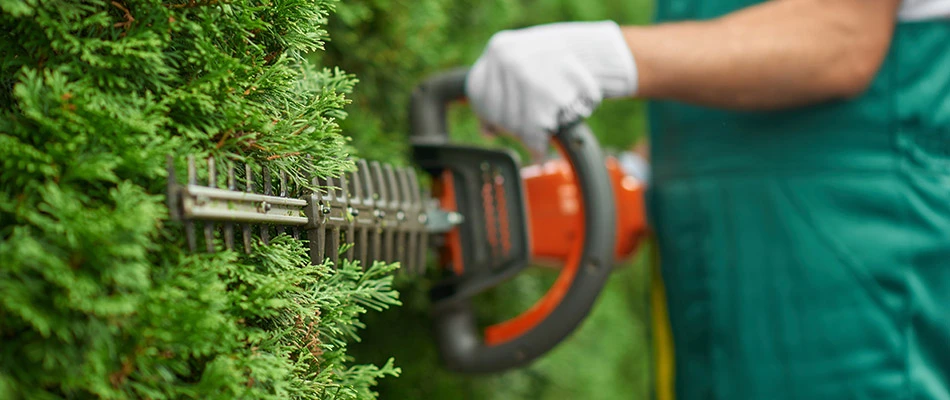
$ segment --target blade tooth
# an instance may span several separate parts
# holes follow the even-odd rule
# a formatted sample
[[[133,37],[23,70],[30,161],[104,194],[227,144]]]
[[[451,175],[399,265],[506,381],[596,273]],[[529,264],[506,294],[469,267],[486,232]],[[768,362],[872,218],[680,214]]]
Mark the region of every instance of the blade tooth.
[[[195,233],[195,224],[190,218],[185,224],[185,235],[188,239],[188,249],[191,251],[198,251],[198,240]],[[188,185],[194,185],[198,183],[198,174],[195,167],[195,155],[188,155]]]
[[[262,169],[264,195],[272,195],[272,190],[271,171],[265,164]],[[260,233],[261,238],[264,245],[268,245],[269,243],[270,235],[269,228],[267,224],[261,224]]]
[[[327,227],[324,225],[314,230],[316,231],[317,239],[315,243],[317,244],[318,264],[322,264],[327,257],[326,245]]]
[[[298,186],[296,180],[291,178],[288,176],[286,181],[287,189],[287,196],[291,198],[298,198]]]
[[[206,247],[206,251],[209,253],[215,253],[214,240],[214,224],[209,222],[204,222],[204,235]],[[206,161],[207,162],[208,176],[208,187],[215,188],[217,187],[217,179],[215,161],[213,157],[208,157]]]
[[[190,219],[188,219],[185,224],[186,236],[189,248],[189,251],[194,252],[197,250],[195,223]],[[187,155],[187,174],[188,184],[197,184],[197,179],[195,159],[194,155]]]
[[[336,203],[339,180],[335,177],[329,175],[326,179],[327,189],[327,194],[323,197],[324,207],[330,209],[332,214],[332,209]],[[333,233],[335,222],[329,218],[324,219],[328,224],[326,233],[327,237],[325,241],[325,253],[324,258],[330,257],[332,262],[336,264],[336,255],[340,247],[333,247],[330,237]]]
[[[393,250],[393,233],[391,229],[383,228],[382,231],[382,253],[378,260],[388,263],[390,263]]]
[[[322,177],[318,180],[321,182],[322,189],[321,193],[321,198],[325,200],[331,199],[335,194],[335,179],[331,175],[326,177]]]
[[[365,269],[367,268],[368,261],[369,237],[369,228],[365,227],[360,227],[358,231],[359,240],[358,241],[358,252],[357,256],[359,260],[361,267]]]
[[[349,185],[349,198],[352,203],[354,199],[359,200],[363,198],[363,194],[362,181],[360,176],[359,171],[352,171],[347,173]]]
[[[368,249],[367,264],[368,266],[372,264],[381,259],[382,251],[382,234],[381,229],[377,226],[373,226],[375,227],[370,228],[369,234],[370,238],[370,248]]]
[[[254,193],[254,185],[252,169],[251,165],[248,163],[244,163],[245,171],[245,192],[250,193]],[[242,224],[242,235],[245,254],[249,254],[251,251],[251,230],[249,224]]]
[[[411,219],[415,218],[418,202],[415,201],[409,186],[410,184],[409,171],[406,167],[401,170],[404,205],[404,213],[405,219],[402,223],[404,227],[403,232],[405,242],[404,259],[403,269],[408,272],[413,272],[416,267],[416,262],[415,258],[417,242],[415,233],[417,222]]]
[[[327,250],[329,257],[335,268],[339,267],[338,263],[339,259],[340,239],[340,226],[333,226],[328,234],[328,239]]]
[[[230,224],[226,224],[224,229],[225,231],[224,237],[225,239],[225,245],[227,250],[230,251],[234,250],[234,236],[233,225],[229,223]]]
[[[322,199],[326,198],[325,191],[328,191],[328,185],[329,187],[328,179],[324,177],[316,176],[312,179],[312,184],[316,193],[318,198]]]
[[[359,179],[362,184],[362,200],[367,201],[367,205],[372,203],[375,193],[375,187],[372,180],[369,166],[365,159],[360,159],[358,162],[358,171]]]
[[[409,235],[408,212],[411,205],[409,201],[410,197],[408,187],[408,176],[405,168],[397,168],[396,175],[398,187],[399,198],[401,201],[398,212],[403,218],[397,222],[399,228],[396,246],[397,250],[396,260],[401,263],[401,268],[408,268],[411,264],[408,256],[412,253],[407,247],[409,240]]]
[[[287,181],[286,183],[287,177],[285,171],[281,170],[279,173],[279,197],[287,197]],[[277,235],[281,235],[285,233],[285,229],[283,225],[278,225],[276,229]]]
[[[297,180],[291,178],[288,182],[288,187],[289,197],[298,199],[302,198],[303,194],[300,186]],[[300,240],[301,234],[301,228],[298,226],[294,226],[290,229],[293,240]],[[306,162],[306,160],[303,161]]]
[[[357,171],[350,171],[345,174],[347,191],[346,195],[347,213],[348,222],[347,241],[348,244],[353,244],[347,252],[347,260],[354,261],[358,260],[357,249],[357,245],[359,242],[358,236],[357,219],[358,215],[354,215],[353,211],[356,210],[360,203],[362,195],[361,184]]]
[[[337,195],[337,187],[338,183],[336,178],[331,176],[327,176],[329,177],[324,178],[326,194],[322,197],[327,200],[332,201]]]
[[[416,219],[409,221],[414,228],[411,233],[410,239],[411,265],[409,271],[416,274],[422,274],[425,266],[425,253],[427,249],[424,246],[421,236],[426,234],[424,227],[418,219],[424,209],[420,192],[421,190],[415,170],[412,168],[407,168],[407,172],[408,184],[412,207],[413,212],[410,214],[410,218]]]
[[[322,234],[324,227],[320,227],[318,228],[307,230],[308,241],[310,242],[310,250],[311,264],[316,265],[322,264],[323,260],[323,247],[324,239]]]
[[[370,214],[361,216],[363,218],[373,218],[372,212],[375,210],[374,197],[376,195],[375,188],[371,177],[370,166],[364,158],[357,161],[357,175],[360,185],[361,195],[358,201],[369,209],[371,209]],[[373,243],[375,240],[375,234],[374,223],[367,226],[361,226],[359,235],[360,237],[360,243],[359,255],[361,266],[365,269],[370,266],[372,257],[376,257],[373,251]]]
[[[271,173],[270,168],[266,166],[262,166],[263,186],[265,195],[272,195],[272,188]]]
[[[335,267],[339,266],[341,238],[341,226],[339,221],[331,221],[331,227],[327,239],[327,253]],[[345,176],[341,175],[328,178],[331,185],[328,201],[331,210],[338,207],[345,205],[345,201],[346,185]]]
[[[385,180],[387,189],[387,193],[389,197],[388,200],[391,205],[397,205],[400,201],[400,200],[396,175],[392,165],[387,164],[383,166],[385,175]]]
[[[339,204],[346,204],[349,196],[347,175],[343,174],[337,178],[337,187],[335,191],[336,194],[335,199]]]
[[[382,167],[378,162],[372,161],[369,166],[371,181],[376,194],[373,196],[374,214],[375,224],[372,234],[373,235],[370,262],[374,262],[385,258],[384,247],[385,249],[385,236],[382,228],[383,216],[387,211],[388,191],[384,179]]]
[[[215,159],[212,157],[208,157],[206,161],[207,161],[208,175],[208,187],[213,187],[211,188],[217,187],[217,175]]]
[[[406,207],[411,206],[415,200],[411,194],[408,168],[399,168],[397,171],[398,182],[400,186],[400,198],[405,208]]]
[[[315,228],[310,229],[310,247],[314,264],[322,264],[326,259],[326,242],[327,226],[322,222]],[[326,219],[322,212],[323,204],[330,195],[323,191],[327,191],[331,183],[329,179],[315,174],[310,181],[313,186],[313,196],[318,202],[315,218],[319,221],[325,221]]]
[[[419,191],[420,187],[417,175],[414,169],[410,168],[407,168],[408,185],[411,198],[411,203],[421,208],[422,202]]]
[[[362,250],[365,245],[362,234],[363,230],[359,222],[361,215],[353,213],[362,207],[363,189],[363,185],[359,169],[359,163],[357,162],[357,169],[347,172],[349,187],[349,195],[347,201],[351,208],[349,212],[350,224],[350,232],[351,236],[347,239],[353,243],[349,253],[349,260],[361,263],[361,267],[365,266],[362,256]]]
[[[347,198],[344,202],[345,207],[343,211],[344,215],[345,237],[345,241],[342,245],[351,245],[347,250],[344,257],[349,261],[354,261],[356,252],[356,220],[352,212],[354,204],[353,205],[348,193]]]
[[[411,273],[416,268],[417,262],[415,258],[416,252],[415,248],[418,244],[416,238],[416,233],[418,224],[418,220],[416,216],[419,208],[419,203],[413,193],[410,176],[411,167],[406,167],[401,170],[404,205],[404,235],[406,242],[404,259],[406,264],[405,269]]]
[[[378,162],[372,161],[370,164],[370,174],[377,195],[375,199],[377,204],[388,202],[388,193],[384,178],[382,167]]]
[[[398,188],[394,171],[390,164],[383,165],[385,176],[385,185],[387,189],[388,200],[386,206],[387,216],[391,222],[395,215],[388,215],[397,213],[399,202]],[[384,258],[387,263],[391,263],[395,261],[396,257],[395,250],[397,233],[396,235],[395,226],[387,226],[384,236],[385,238],[385,243],[384,247],[385,251]]]
[[[186,224],[185,228],[187,241],[188,243],[189,251],[195,252],[197,248],[195,227],[193,222],[189,220]]]
[[[287,197],[288,192],[287,181],[287,176],[286,171],[281,170],[279,173],[279,197]]]
[[[352,244],[356,242],[356,235],[355,228],[353,224],[349,224],[346,229],[346,237],[345,235],[346,242],[343,244]],[[355,251],[355,246],[350,246],[347,250],[345,254],[345,258],[349,261],[354,261]]]
[[[417,250],[417,258],[418,262],[417,271],[419,274],[425,273],[428,261],[427,257],[429,249],[429,241],[428,243],[429,235],[426,224],[420,222],[418,226],[418,232],[417,232],[419,244]],[[420,210],[419,214],[424,215],[429,207],[428,202],[432,199],[431,194],[428,189],[416,189],[420,191]]]
[[[187,155],[187,164],[188,184],[197,184],[196,164],[194,155]]]
[[[320,177],[320,175],[314,175],[310,177],[310,185],[315,187],[316,188],[322,186],[323,186],[323,181]]]
[[[383,233],[383,237],[384,243],[383,247],[384,251],[383,260],[387,263],[392,263],[393,261],[395,234],[391,229],[386,229]]]
[[[227,221],[224,225],[224,234],[225,246],[228,251],[234,250],[234,234],[233,223]],[[229,191],[236,191],[234,164],[228,161],[227,166],[227,185]]]

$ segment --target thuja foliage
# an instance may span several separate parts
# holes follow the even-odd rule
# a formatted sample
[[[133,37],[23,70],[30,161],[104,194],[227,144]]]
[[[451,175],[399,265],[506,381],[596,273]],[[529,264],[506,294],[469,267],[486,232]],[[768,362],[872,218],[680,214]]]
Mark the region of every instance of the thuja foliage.
[[[399,373],[390,362],[377,366],[360,364],[347,355],[347,344],[356,339],[360,314],[399,303],[387,277],[393,266],[310,265],[302,243],[282,236],[248,254],[193,254],[185,251],[180,227],[169,220],[164,197],[166,156],[190,154],[223,160],[269,161],[287,172],[326,175],[352,168],[339,124],[355,79],[339,70],[320,68],[305,61],[304,54],[320,50],[327,37],[324,27],[334,4],[333,0],[83,0],[0,0],[0,398],[372,398],[377,378]]]

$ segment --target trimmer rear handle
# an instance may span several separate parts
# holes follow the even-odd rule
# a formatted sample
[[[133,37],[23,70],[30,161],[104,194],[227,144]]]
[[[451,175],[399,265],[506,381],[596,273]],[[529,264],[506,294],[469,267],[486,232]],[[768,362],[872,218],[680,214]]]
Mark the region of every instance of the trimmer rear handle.
[[[465,82],[469,68],[461,67],[432,76],[416,87],[412,95],[410,106],[410,141],[414,144],[439,144],[449,142],[448,129],[447,106],[453,102],[465,100]]]

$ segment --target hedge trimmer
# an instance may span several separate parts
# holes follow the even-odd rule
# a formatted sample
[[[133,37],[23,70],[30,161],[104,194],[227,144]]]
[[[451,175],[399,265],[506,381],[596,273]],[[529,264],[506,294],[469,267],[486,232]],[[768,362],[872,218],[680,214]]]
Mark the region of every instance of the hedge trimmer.
[[[435,336],[445,367],[460,372],[493,372],[526,365],[558,344],[578,326],[591,308],[616,260],[632,253],[645,226],[640,183],[621,173],[614,158],[605,158],[594,135],[583,122],[559,131],[553,139],[563,158],[523,168],[512,151],[459,145],[448,142],[447,104],[464,99],[465,68],[440,74],[422,83],[413,94],[410,113],[412,158],[417,168],[431,178],[431,187],[423,188],[414,168],[399,168],[359,159],[356,171],[337,177],[314,179],[315,187],[331,188],[325,192],[301,190],[282,174],[273,177],[267,168],[226,166],[219,171],[210,158],[204,172],[210,184],[199,184],[196,160],[188,159],[188,182],[177,183],[170,164],[169,203],[173,219],[184,223],[189,246],[196,251],[201,240],[207,251],[215,252],[215,238],[220,235],[227,249],[250,249],[252,239],[267,243],[272,235],[286,232],[309,242],[311,259],[314,264],[346,258],[366,265],[374,261],[399,262],[406,273],[423,274],[431,251],[443,276],[430,290]],[[559,276],[547,293],[532,308],[509,320],[480,329],[474,316],[471,298],[515,276],[533,262],[552,261],[560,265]],[[216,187],[220,174],[226,175],[227,187]]]

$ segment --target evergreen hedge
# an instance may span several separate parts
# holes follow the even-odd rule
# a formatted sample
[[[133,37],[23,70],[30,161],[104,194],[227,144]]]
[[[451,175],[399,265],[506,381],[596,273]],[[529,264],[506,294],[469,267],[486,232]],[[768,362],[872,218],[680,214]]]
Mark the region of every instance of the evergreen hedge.
[[[189,154],[241,161],[271,161],[286,170],[307,154],[318,160],[312,172],[326,175],[348,168],[347,154],[405,163],[406,107],[411,88],[421,77],[443,68],[470,64],[496,30],[554,21],[610,18],[629,23],[645,22],[649,8],[646,0],[345,0],[276,0],[270,1],[156,0],[0,0],[0,294],[0,398],[374,398],[378,389],[384,398],[631,398],[645,388],[644,269],[626,268],[612,278],[595,312],[573,338],[531,368],[492,377],[459,377],[440,370],[429,333],[423,281],[409,280],[399,283],[405,307],[369,316],[363,342],[353,349],[363,312],[398,304],[389,273],[395,266],[309,266],[300,243],[282,237],[248,255],[225,253],[213,256],[184,253],[180,227],[170,223],[164,206],[165,154]],[[608,103],[589,121],[606,146],[621,148],[643,133],[643,115],[639,103]],[[531,303],[549,283],[551,274],[536,270],[482,300],[486,317],[496,320]],[[455,116],[462,140],[484,142],[464,109]]]
[[[372,398],[376,379],[399,373],[392,363],[360,364],[347,355],[347,344],[356,338],[357,318],[369,308],[380,309],[399,303],[390,283],[393,266],[377,264],[367,270],[356,264],[311,266],[300,242],[281,237],[247,255],[235,253],[191,254],[185,251],[180,226],[169,222],[164,200],[166,155],[192,154],[224,160],[255,162],[268,160],[286,172],[308,154],[318,160],[308,173],[331,175],[351,167],[339,124],[355,77],[306,62],[304,54],[322,49],[333,0],[112,0],[0,0],[0,398]]]

